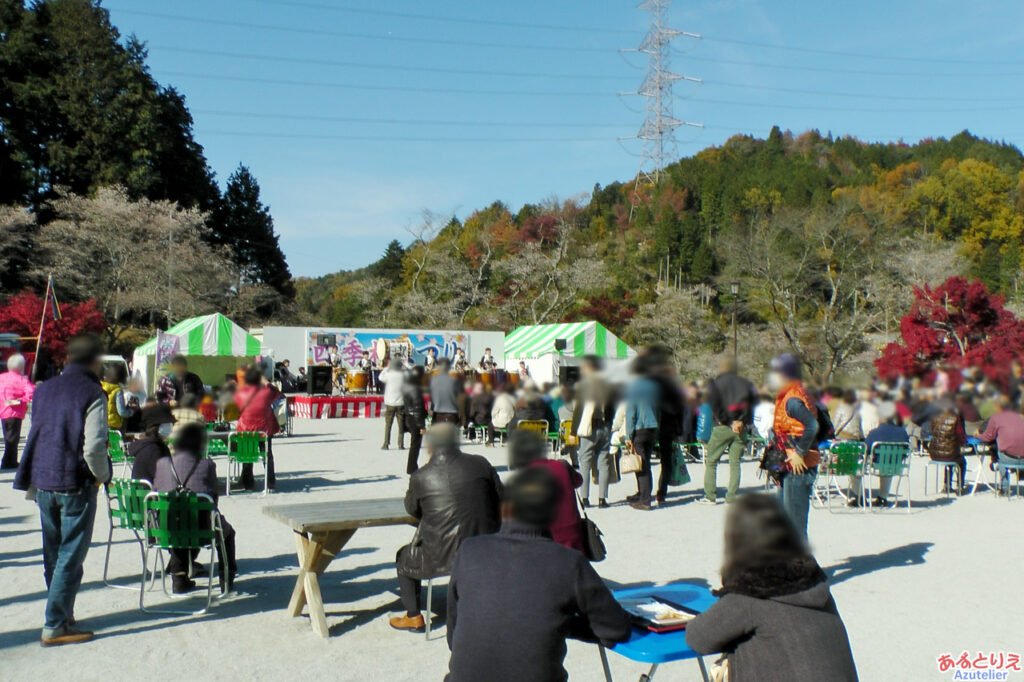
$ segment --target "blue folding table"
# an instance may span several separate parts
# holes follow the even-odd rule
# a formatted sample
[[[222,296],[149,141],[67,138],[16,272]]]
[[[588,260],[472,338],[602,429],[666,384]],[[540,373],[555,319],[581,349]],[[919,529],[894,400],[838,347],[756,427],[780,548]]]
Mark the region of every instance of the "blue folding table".
[[[662,633],[655,633],[645,629],[635,628],[629,641],[611,647],[612,651],[630,660],[651,664],[650,670],[640,678],[641,682],[649,682],[653,679],[658,666],[668,662],[696,658],[703,680],[709,680],[703,659],[685,641],[685,630]],[[624,589],[614,592],[616,600],[661,597],[671,602],[703,612],[714,603],[715,598],[707,588],[690,584],[678,583],[660,586]],[[606,682],[613,682],[604,646],[599,648]]]

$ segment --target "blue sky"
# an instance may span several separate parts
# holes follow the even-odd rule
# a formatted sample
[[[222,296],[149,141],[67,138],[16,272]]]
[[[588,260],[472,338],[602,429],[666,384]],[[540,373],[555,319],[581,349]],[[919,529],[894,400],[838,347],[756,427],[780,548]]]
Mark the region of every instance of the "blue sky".
[[[381,0],[181,0],[164,2],[104,1],[115,25],[148,43],[153,76],[185,93],[195,120],[195,133],[221,183],[241,161],[257,175],[294,275],[311,275],[359,267],[376,259],[393,237],[405,243],[423,211],[463,216],[500,199],[516,210],[524,203],[590,192],[594,184],[630,179],[637,171],[639,143],[631,139],[643,121],[643,101],[619,94],[637,89],[645,74],[645,59],[619,50],[637,46],[647,28],[647,15],[630,2],[599,0],[518,0],[514,2]],[[949,0],[904,0],[845,2],[728,0],[676,1],[669,16],[672,27],[703,35],[701,40],[679,38],[673,54],[673,71],[703,79],[705,83],[676,85],[675,115],[707,127],[677,131],[679,155],[687,156],[740,132],[764,136],[773,124],[797,132],[813,128],[875,141],[949,136],[963,129],[1024,146],[1024,4],[1018,0],[983,0],[969,5]]]

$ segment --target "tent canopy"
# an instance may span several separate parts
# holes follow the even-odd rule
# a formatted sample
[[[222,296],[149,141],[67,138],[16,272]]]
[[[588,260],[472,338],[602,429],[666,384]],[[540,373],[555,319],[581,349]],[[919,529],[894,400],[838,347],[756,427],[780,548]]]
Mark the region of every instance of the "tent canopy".
[[[504,352],[506,357],[515,359],[536,358],[555,353],[555,340],[560,339],[566,340],[566,349],[559,353],[564,356],[580,358],[587,355],[593,355],[608,359],[626,359],[637,355],[634,350],[596,321],[584,322],[521,326],[506,336]]]
[[[260,342],[241,327],[219,313],[182,320],[164,333],[178,336],[180,340],[179,352],[186,356],[231,357],[251,357],[261,354]],[[135,349],[135,355],[156,355],[157,339],[153,338]]]

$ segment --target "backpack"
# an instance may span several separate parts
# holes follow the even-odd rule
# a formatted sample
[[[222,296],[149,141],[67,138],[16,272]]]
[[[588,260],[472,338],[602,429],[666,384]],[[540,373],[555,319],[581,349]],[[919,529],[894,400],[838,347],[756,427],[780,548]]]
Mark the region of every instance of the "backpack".
[[[704,402],[698,409],[696,432],[696,437],[699,442],[706,443],[710,440],[712,432],[713,426],[712,409],[710,403]]]
[[[177,484],[174,492],[179,493],[188,493],[192,491],[186,487],[188,482],[195,471],[201,459],[200,457],[196,459],[184,480],[180,479],[174,466],[173,457],[169,460],[171,470]]]
[[[836,435],[835,429],[828,411],[822,404],[816,404],[818,429],[815,441],[816,443],[835,439]]]

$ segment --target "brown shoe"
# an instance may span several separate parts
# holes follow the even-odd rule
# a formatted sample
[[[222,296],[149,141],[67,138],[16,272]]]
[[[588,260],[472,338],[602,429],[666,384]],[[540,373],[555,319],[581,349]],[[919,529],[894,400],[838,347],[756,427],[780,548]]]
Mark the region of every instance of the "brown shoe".
[[[638,501],[629,503],[630,507],[637,510],[647,511],[651,511],[652,509],[651,505]]]
[[[414,617],[409,617],[407,614],[402,616],[392,617],[389,622],[392,628],[399,630],[417,632],[423,632],[425,627],[424,617],[421,615]]]
[[[48,636],[42,636],[40,642],[42,647],[48,647],[87,642],[94,638],[94,633],[90,631],[80,630],[75,629],[67,625],[63,625]]]

